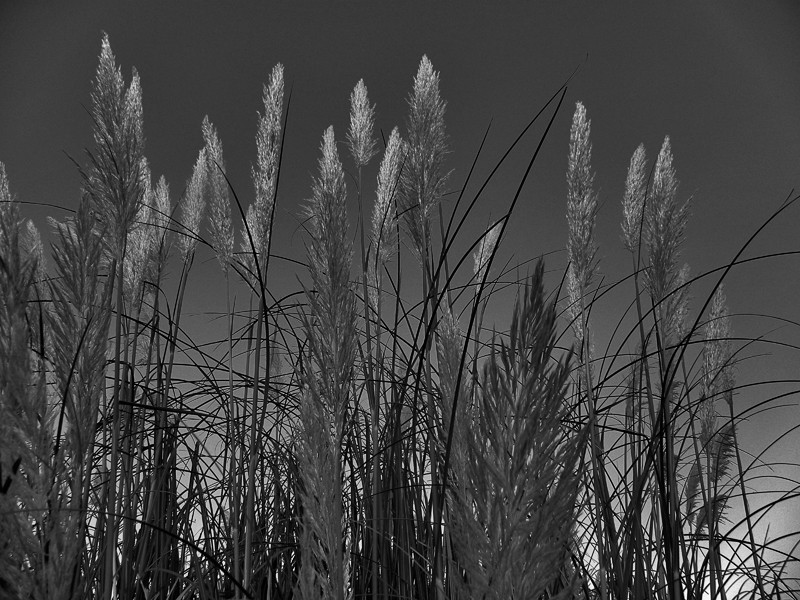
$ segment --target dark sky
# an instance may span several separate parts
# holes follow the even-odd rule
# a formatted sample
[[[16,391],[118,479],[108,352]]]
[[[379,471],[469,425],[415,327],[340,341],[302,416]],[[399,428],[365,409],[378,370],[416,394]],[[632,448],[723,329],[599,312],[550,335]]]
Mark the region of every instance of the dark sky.
[[[134,65],[142,78],[147,154],[155,176],[165,174],[175,200],[183,189],[202,141],[199,124],[206,113],[220,130],[230,177],[246,203],[253,195],[248,171],[255,158],[254,133],[262,86],[275,62],[283,62],[292,95],[274,243],[282,254],[304,256],[296,215],[308,193],[323,129],[333,123],[339,140],[345,139],[351,87],[363,76],[377,108],[377,126],[387,133],[405,120],[405,102],[421,56],[426,53],[440,73],[452,148],[453,188],[461,186],[485,127],[493,121],[488,148],[476,174],[484,178],[505,147],[573,70],[581,67],[523,193],[499,260],[522,261],[550,251],[549,268],[564,269],[566,162],[570,120],[576,100],[584,102],[592,122],[593,164],[602,207],[596,233],[607,283],[627,275],[630,263],[619,241],[620,201],[629,158],[640,141],[654,160],[665,134],[670,134],[682,197],[694,196],[684,256],[696,275],[723,264],[800,181],[800,5],[796,2],[561,2],[451,3],[282,3],[286,8],[215,2],[126,3],[36,2],[0,2],[0,154],[19,200],[75,208],[80,180],[66,154],[82,160],[82,149],[91,143],[90,121],[85,111],[104,30],[127,79]],[[759,262],[734,270],[726,290],[733,313],[760,313],[800,321],[800,259],[793,257]],[[529,138],[479,202],[465,240],[504,212],[537,139]],[[753,357],[742,369],[739,381],[797,378],[799,353],[764,345],[745,354],[773,353],[773,357]],[[800,207],[793,207],[769,230],[749,254],[798,250]],[[754,420],[744,435],[758,447],[800,419],[796,396],[793,406]],[[798,341],[798,328],[762,318],[742,317],[734,321],[734,333],[749,337],[768,333],[771,339]],[[627,286],[609,299],[596,327],[601,348],[632,296]],[[203,277],[212,277],[214,265],[198,268],[193,308],[204,311]],[[64,211],[32,206],[25,211],[45,231],[45,215],[66,216]],[[775,391],[770,387],[741,393],[746,406]],[[800,450],[783,450],[783,456],[800,462]],[[377,171],[377,160],[365,172],[371,182]],[[702,301],[708,279],[694,293]],[[498,327],[506,326],[506,316],[497,315]],[[295,276],[278,269],[296,287]]]

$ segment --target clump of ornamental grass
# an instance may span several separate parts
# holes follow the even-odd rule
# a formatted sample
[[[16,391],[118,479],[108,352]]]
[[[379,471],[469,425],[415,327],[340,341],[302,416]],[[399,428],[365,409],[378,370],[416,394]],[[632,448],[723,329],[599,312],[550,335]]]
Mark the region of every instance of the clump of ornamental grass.
[[[42,373],[32,352],[35,331],[28,319],[28,303],[32,306],[36,258],[22,253],[23,222],[18,205],[12,196],[4,164],[0,164],[0,281],[4,291],[0,300],[0,465],[2,469],[0,503],[0,523],[4,532],[0,560],[0,589],[9,596],[47,593],[57,581],[58,571],[43,569],[45,554],[54,527],[59,528],[58,514],[49,515],[45,509],[50,477],[54,474],[48,451],[48,430],[52,423],[52,413],[48,410]]]
[[[702,375],[702,395],[698,402],[696,421],[692,425],[695,459],[690,469],[686,484],[686,519],[688,524],[695,527],[696,535],[700,536],[703,530],[707,530],[709,562],[709,586],[713,597],[718,587],[723,588],[721,558],[716,542],[717,534],[727,508],[731,492],[727,479],[731,472],[734,448],[733,439],[733,422],[719,423],[717,406],[718,400],[729,401],[728,396],[733,394],[733,383],[730,347],[730,327],[721,286],[714,294],[704,337]]]
[[[385,598],[734,598],[736,577],[747,593],[764,597],[792,592],[793,552],[777,555],[782,539],[756,539],[755,526],[797,490],[764,502],[751,489],[764,457],[740,449],[737,436],[748,414],[739,401],[749,384],[736,384],[733,367],[758,340],[735,341],[721,285],[755,236],[724,269],[691,276],[680,255],[689,205],[680,196],[669,137],[651,168],[640,145],[629,163],[622,203],[622,241],[632,258],[632,277],[610,285],[600,284],[594,222],[598,208],[588,114],[578,102],[570,131],[566,190],[568,234],[564,293],[545,294],[545,269],[539,262],[527,279],[494,265],[521,192],[566,95],[566,84],[537,113],[482,182],[472,182],[473,169],[452,189],[438,72],[424,56],[413,83],[405,132],[396,129],[379,145],[376,111],[361,80],[351,94],[350,126],[344,140],[356,171],[361,261],[352,261],[345,177],[332,127],[324,132],[319,167],[302,221],[307,233],[308,286],[275,299],[269,269],[285,127],[283,66],[275,66],[262,90],[263,112],[257,116],[252,199],[240,198],[230,180],[218,131],[206,116],[200,127],[203,144],[175,212],[165,178],[155,181],[145,156],[139,75],[126,85],[104,36],[92,96],[93,139],[76,216],[54,226],[49,270],[37,231],[21,217],[0,163],[0,465],[0,596],[14,598]],[[192,263],[214,253],[227,288],[224,340],[208,342],[180,321]],[[543,132],[505,212],[474,239],[462,234],[486,188],[520,140],[544,120]],[[630,286],[633,324],[625,314],[601,353],[592,320],[608,297]],[[509,330],[484,334],[497,289],[519,286]],[[699,280],[714,276],[713,290],[704,301],[689,303]],[[373,175],[378,181],[371,210],[361,180]],[[408,280],[422,283],[422,296],[408,297]],[[181,266],[174,285],[166,279],[172,259]],[[556,309],[561,295],[568,301],[563,322]],[[574,344],[563,343],[563,329],[572,329]],[[788,208],[787,200],[759,230]]]
[[[776,574],[787,566],[785,559],[768,566],[763,557],[771,550],[769,544],[756,542],[753,532],[754,515],[747,486],[754,463],[744,466],[736,438],[736,423],[742,418],[734,409],[733,350],[720,278],[696,317],[692,317],[689,302],[692,284],[706,274],[690,278],[688,266],[678,267],[688,210],[688,201],[680,201],[669,137],[666,138],[653,169],[648,171],[644,146],[638,146],[630,161],[623,200],[622,241],[633,257],[636,322],[623,343],[635,341],[636,351],[629,355],[620,348],[601,358],[601,372],[583,369],[576,377],[573,405],[603,406],[604,420],[596,422],[603,435],[595,446],[594,480],[607,516],[590,511],[592,499],[579,521],[580,545],[593,536],[598,541],[582,571],[601,595],[612,597],[729,597],[733,576],[748,578],[754,593],[766,595],[770,579],[774,590],[787,589]],[[744,537],[723,528],[725,509],[735,501],[743,511]],[[747,242],[723,272],[725,277],[756,235],[787,206],[785,202]],[[701,353],[694,350],[705,310],[709,309]],[[616,374],[627,372],[621,403],[617,398]],[[585,314],[608,292],[601,290],[580,311]],[[729,413],[721,420],[715,406],[723,397]],[[730,562],[722,553],[726,547],[743,556]],[[763,507],[765,511],[789,498],[785,495]],[[609,423],[617,419],[625,425],[621,431]],[[609,460],[621,460],[622,468],[611,468]],[[624,413],[617,417],[615,406],[624,406]],[[574,308],[569,314],[573,322],[579,317]],[[585,329],[575,330],[578,341]]]
[[[121,406],[125,375],[122,371],[123,349],[127,344],[123,338],[124,288],[125,259],[128,245],[128,237],[140,212],[145,190],[143,185],[144,145],[142,106],[142,91],[138,75],[134,69],[130,84],[126,86],[120,70],[116,65],[108,38],[104,36],[92,97],[91,113],[94,126],[94,149],[87,152],[90,168],[84,172],[84,185],[90,204],[101,227],[113,261],[111,270],[115,281],[114,365],[113,390],[104,408],[108,427],[110,449],[109,466],[111,477],[107,499],[107,522],[105,532],[105,562],[102,576],[104,593],[110,595],[114,586],[116,546],[122,495],[126,474],[120,472],[119,452],[122,411]]]
[[[94,228],[94,218],[84,198],[74,221],[55,224],[58,242],[53,247],[52,255],[56,273],[50,284],[50,295],[54,308],[46,313],[49,338],[49,352],[57,397],[60,401],[60,413],[56,432],[54,453],[63,453],[64,464],[70,466],[71,488],[64,498],[69,498],[69,512],[76,551],[86,536],[96,537],[100,529],[86,530],[95,518],[91,506],[92,476],[97,465],[95,459],[97,417],[105,385],[109,325],[112,319],[111,298],[113,287],[108,284],[108,264],[103,258],[103,239]],[[75,577],[73,564],[68,576],[71,592],[67,597],[77,597],[88,591]]]
[[[529,283],[525,285],[515,304],[508,341],[495,339],[475,392],[477,408],[468,436],[464,479],[451,488],[452,505],[451,524],[455,561],[465,575],[457,584],[465,598],[572,598],[575,590],[573,580],[562,587],[559,580],[566,557],[580,478],[579,466],[584,449],[584,435],[574,439],[562,426],[570,407],[565,403],[571,367],[569,355],[554,360],[557,315],[554,301],[546,303],[543,282],[543,264],[539,262]]]
[[[279,175],[283,136],[281,119],[283,114],[284,76],[283,67],[279,62],[272,70],[267,84],[263,85],[262,96],[265,113],[259,114],[256,136],[257,161],[251,172],[256,197],[248,209],[243,223],[242,256],[242,275],[255,295],[258,306],[255,327],[254,347],[251,354],[253,371],[252,400],[247,428],[249,441],[247,448],[242,442],[242,457],[246,457],[245,498],[243,562],[242,568],[244,588],[249,589],[253,571],[253,565],[255,536],[259,528],[256,521],[257,468],[261,462],[256,448],[261,446],[265,412],[258,410],[259,403],[265,399],[259,385],[262,360],[266,361],[265,375],[268,389],[270,382],[270,368],[275,356],[269,329],[269,316],[267,310],[267,282],[269,261],[271,252],[271,237]],[[248,374],[251,366],[248,356]]]
[[[10,195],[4,166],[0,163],[0,252],[4,295],[0,314],[2,378],[0,388],[3,430],[0,458],[5,477],[0,497],[3,528],[6,533],[0,577],[4,593],[9,597],[54,598],[80,598],[80,582],[75,576],[87,527],[91,469],[95,436],[95,424],[105,375],[107,339],[110,316],[109,288],[99,276],[108,267],[103,257],[105,250],[86,199],[82,201],[75,221],[57,225],[58,242],[53,248],[53,260],[57,276],[47,284],[39,267],[43,258],[39,235],[19,218],[19,206]],[[38,304],[48,291],[55,304],[52,310],[40,311]]]

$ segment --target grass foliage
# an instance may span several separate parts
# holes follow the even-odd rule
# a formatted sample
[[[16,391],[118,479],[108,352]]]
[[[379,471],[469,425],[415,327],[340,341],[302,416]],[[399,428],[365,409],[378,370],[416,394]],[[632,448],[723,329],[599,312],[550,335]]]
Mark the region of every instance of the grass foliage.
[[[776,500],[753,503],[757,458],[739,447],[737,433],[746,414],[737,411],[735,372],[745,341],[734,339],[722,281],[742,254],[720,269],[692,278],[680,258],[689,205],[680,195],[668,137],[651,167],[641,145],[631,159],[622,206],[622,240],[631,257],[631,276],[613,285],[603,283],[594,227],[597,210],[588,111],[578,102],[572,122],[567,169],[567,265],[560,284],[548,292],[543,262],[529,263],[527,275],[513,277],[494,263],[521,190],[567,94],[566,84],[552,96],[473,194],[472,170],[449,198],[448,143],[438,73],[424,56],[409,96],[407,124],[379,142],[364,81],[353,89],[349,131],[338,139],[332,127],[323,132],[318,170],[301,217],[307,252],[299,293],[276,299],[270,292],[273,216],[283,196],[280,184],[283,141],[289,121],[282,65],[276,65],[263,89],[263,112],[258,115],[252,201],[247,203],[228,179],[221,140],[207,117],[201,126],[203,145],[177,204],[164,178],[155,181],[145,156],[139,75],[126,83],[105,37],[91,99],[94,144],[81,164],[83,190],[73,218],[51,223],[49,268],[37,230],[24,220],[0,165],[0,597],[21,599],[412,598],[670,598],[797,597],[797,554],[777,550],[797,542],[798,532],[759,541],[753,531],[779,505],[797,497],[797,482],[785,481]],[[196,253],[216,255],[226,290],[225,339],[198,344],[181,326],[182,307]],[[541,137],[506,212],[477,239],[465,240],[463,225],[473,218],[482,191],[520,139],[537,131]],[[592,311],[617,285],[631,290],[631,304],[601,356]],[[483,320],[498,291],[510,285],[518,290],[507,331],[488,331]],[[712,294],[690,307],[690,291],[699,279],[712,280]],[[355,193],[360,211],[354,234],[346,206]],[[376,176],[375,198],[362,194],[362,178]],[[791,196],[766,223],[788,208]]]

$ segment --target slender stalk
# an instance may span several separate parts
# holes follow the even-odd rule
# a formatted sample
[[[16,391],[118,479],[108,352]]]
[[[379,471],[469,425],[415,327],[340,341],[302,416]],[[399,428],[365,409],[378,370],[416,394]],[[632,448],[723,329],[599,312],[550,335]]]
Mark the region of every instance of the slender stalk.
[[[588,336],[584,290],[580,288],[581,308],[580,315],[583,334],[581,349],[581,358],[588,410],[590,447],[595,497],[595,527],[599,568],[599,583],[601,600],[607,600],[608,596],[607,579],[607,563],[602,513],[606,510],[605,501],[606,496],[600,479],[606,475],[601,474],[601,445],[597,435],[595,402],[590,367],[590,357],[588,347]]]
[[[240,566],[239,525],[239,495],[237,487],[237,461],[236,450],[238,446],[238,408],[233,390],[233,335],[234,317],[231,306],[230,278],[227,269],[225,273],[226,289],[226,306],[228,318],[227,336],[228,374],[228,392],[229,408],[227,446],[230,453],[229,477],[231,514],[230,512],[231,533],[233,549],[233,575],[236,581],[241,581]]]
[[[116,271],[116,310],[114,330],[114,383],[111,401],[113,414],[111,425],[112,432],[109,477],[109,488],[107,510],[107,524],[105,541],[104,599],[111,600],[116,568],[117,522],[116,512],[117,500],[116,495],[120,413],[120,391],[121,381],[120,376],[121,360],[123,298],[123,282],[124,276],[123,259],[113,262],[112,272]]]
[[[752,521],[752,514],[745,485],[745,471],[743,468],[736,430],[732,396],[732,393],[728,399],[728,403],[730,418],[730,424],[732,432],[733,444],[737,462],[738,474],[738,480],[741,492],[747,526],[748,540],[750,544],[751,553],[756,577],[757,587],[762,598],[768,597],[765,590],[762,574],[759,552],[754,539],[754,525]]]
[[[246,484],[247,490],[245,504],[245,533],[243,586],[245,590],[251,590],[251,583],[253,531],[255,527],[255,510],[254,506],[255,492],[255,473],[258,454],[256,443],[258,426],[259,378],[260,370],[262,327],[264,321],[265,301],[262,293],[259,302],[258,317],[256,326],[253,383],[253,394],[251,419],[249,429],[250,436],[249,459]]]

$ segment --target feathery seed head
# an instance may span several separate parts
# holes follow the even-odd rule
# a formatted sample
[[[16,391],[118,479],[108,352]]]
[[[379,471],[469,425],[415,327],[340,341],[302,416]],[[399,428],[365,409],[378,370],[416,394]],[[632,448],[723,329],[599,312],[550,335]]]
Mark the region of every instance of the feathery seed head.
[[[623,202],[623,217],[622,228],[624,245],[630,252],[636,252],[639,246],[643,224],[642,219],[642,214],[645,198],[647,178],[645,149],[643,144],[639,144],[631,159],[626,180]]]
[[[373,209],[372,218],[371,243],[373,250],[368,263],[367,270],[369,301],[373,311],[377,311],[380,299],[381,277],[383,265],[391,258],[396,251],[396,201],[399,184],[403,144],[396,126],[392,131],[381,163],[377,182],[376,201]]]
[[[152,203],[153,207],[152,216],[153,222],[158,231],[159,239],[166,238],[170,230],[172,208],[169,193],[169,187],[163,174],[159,179],[153,191]]]
[[[241,244],[243,263],[247,273],[247,278],[254,287],[258,282],[255,257],[261,255],[259,243],[262,223],[258,217],[258,212],[255,204],[251,204],[247,209],[244,220],[243,237]],[[251,246],[251,237],[253,245]]]
[[[356,352],[355,336],[356,318],[354,298],[350,286],[350,272],[352,248],[348,233],[344,172],[337,151],[333,127],[329,127],[324,133],[321,148],[322,155],[319,161],[319,177],[314,180],[312,187],[312,197],[307,207],[309,242],[307,246],[309,271],[315,293],[308,296],[312,316],[306,323],[310,351],[322,372],[322,396],[336,414],[337,434],[341,435],[351,370]]]
[[[323,190],[329,190],[338,187],[340,178],[344,183],[343,169],[339,157],[336,145],[335,134],[333,126],[329,126],[323,134],[323,140],[321,147],[322,157],[319,164],[320,172],[320,178],[319,182]]]
[[[730,319],[722,284],[714,294],[709,312],[708,320],[704,328],[703,365],[703,386],[704,400],[697,414],[701,424],[701,440],[706,446],[715,434],[717,412],[715,407],[717,398],[721,396],[729,400],[730,392],[733,387],[733,369],[731,364]]]
[[[283,65],[279,63],[272,69],[268,83],[263,86],[262,100],[264,107],[263,114],[259,113],[256,136],[257,158],[256,165],[251,169],[255,190],[255,207],[251,218],[247,222],[253,241],[252,248],[247,234],[242,241],[242,251],[253,269],[255,265],[253,251],[258,259],[259,266],[264,267],[264,255],[268,248],[274,199],[276,187],[281,139],[281,124],[284,90],[284,72]]]
[[[283,102],[285,85],[284,80],[284,68],[281,63],[277,63],[273,68],[270,74],[269,82],[264,86],[263,91],[262,98],[265,110],[264,117],[270,122],[269,126],[272,131],[280,133]]]
[[[142,92],[140,79],[137,70],[133,67],[131,82],[125,94],[124,105],[124,126],[129,140],[133,143],[140,145],[138,155],[143,149],[144,142],[143,121]]]
[[[208,116],[205,115],[201,127],[206,150],[206,157],[209,163],[209,171],[212,164],[218,172],[225,173],[226,170],[223,155],[222,146],[215,127],[210,121]]]
[[[474,268],[475,282],[479,289],[483,286],[483,282],[489,265],[489,262],[495,250],[502,227],[502,221],[499,221],[491,227],[487,229],[479,244],[474,254]]]
[[[315,257],[320,260],[319,265],[321,271],[327,271],[329,266],[328,262],[332,257],[347,254],[349,263],[349,250],[344,253],[345,247],[350,245],[347,236],[348,226],[346,212],[346,188],[343,169],[339,157],[335,139],[334,129],[331,125],[323,134],[323,140],[320,148],[322,155],[319,161],[319,178],[315,180],[312,192],[312,198],[307,210],[310,221],[310,232],[314,241],[327,247],[323,253]]]
[[[159,226],[161,219],[157,213],[156,198],[156,191],[152,186],[152,175],[147,160],[143,157],[141,161],[140,170],[141,187],[144,191],[143,200],[138,212],[134,223],[129,231],[126,251],[123,264],[124,272],[125,297],[131,300],[133,309],[138,310],[142,297],[141,285],[143,281],[154,280],[159,269],[163,265],[160,253],[162,230]]]
[[[135,309],[139,304],[141,296],[140,287],[146,276],[150,266],[151,251],[152,247],[150,243],[152,236],[150,235],[146,205],[143,204],[138,217],[136,225],[129,231],[123,269],[124,297],[132,302],[131,306]]]
[[[346,208],[346,188],[343,169],[338,154],[333,127],[331,125],[324,133],[320,149],[322,155],[319,161],[319,177],[314,180],[312,187],[312,197],[306,208],[309,224],[308,230],[311,238],[308,249],[309,259],[309,266],[316,290],[330,290],[336,296],[348,287],[351,255]]]
[[[234,236],[228,187],[225,177],[225,166],[221,142],[218,137],[216,130],[206,115],[203,121],[202,128],[206,151],[208,192],[210,196],[210,210],[211,214],[210,225],[211,242],[216,251],[223,273],[227,273],[229,264],[233,256]]]
[[[469,414],[472,409],[469,405],[463,378],[459,383],[459,372],[461,368],[461,356],[465,341],[460,325],[449,304],[445,303],[442,309],[442,315],[437,325],[436,349],[440,375],[439,382],[441,393],[436,396],[439,411],[441,415],[442,428],[437,437],[441,453],[445,453],[444,442],[447,438],[453,412],[453,403],[458,396],[457,414],[452,438],[451,467],[454,481],[463,482],[465,474],[466,452],[465,445],[471,420]]]
[[[134,69],[131,83],[127,91],[120,71],[116,66],[107,35],[104,35],[96,78],[92,93],[92,114],[94,125],[95,151],[89,153],[92,169],[84,175],[89,195],[100,219],[112,238],[112,248],[117,259],[121,259],[128,232],[133,225],[144,195],[140,171],[144,148],[141,87],[138,75]]]
[[[376,261],[383,263],[393,254],[396,249],[394,241],[396,216],[394,208],[396,200],[396,193],[399,186],[399,180],[402,155],[402,143],[397,126],[392,131],[381,163],[377,183],[377,197],[373,212],[372,225],[372,241],[376,251]]]
[[[731,368],[730,361],[731,356],[730,341],[731,330],[729,313],[726,304],[722,283],[713,296],[707,324],[705,325],[704,362],[704,383],[707,391],[714,387],[723,387],[729,384]]]
[[[116,65],[114,55],[111,49],[108,35],[104,33],[101,45],[101,52],[93,89],[91,95],[93,107],[92,114],[96,121],[96,128],[94,133],[95,143],[99,145],[111,137],[118,124],[121,116],[122,108],[120,101],[123,95],[124,83],[121,72]]]
[[[152,218],[153,225],[158,242],[159,255],[158,258],[158,267],[159,271],[163,269],[167,261],[171,247],[171,240],[172,208],[169,193],[169,187],[163,174],[159,179],[153,192],[152,205],[153,203]]]
[[[172,209],[169,193],[169,187],[163,174],[159,179],[155,189],[155,195],[154,202],[156,209],[155,219],[161,229],[167,230],[169,228]],[[165,230],[164,234],[167,235]]]
[[[0,161],[0,256],[2,263],[0,270],[0,351],[0,415],[6,417],[10,411],[5,411],[5,404],[24,403],[31,396],[28,391],[30,380],[29,368],[28,335],[26,320],[26,306],[36,274],[36,258],[26,251],[25,236],[18,203],[11,193],[4,165]],[[0,450],[7,430],[0,425]]]
[[[426,55],[423,55],[414,82],[414,90],[415,98],[422,99],[429,96],[433,101],[438,95],[439,73],[434,70],[431,62]]]
[[[9,182],[6,172],[5,164],[0,160],[0,219],[3,218],[4,214],[10,210],[13,198],[10,191]]]
[[[445,408],[451,408],[452,402],[455,392],[455,387],[461,362],[461,357],[464,341],[464,337],[457,318],[453,314],[449,305],[443,304],[442,317],[437,326],[437,346],[438,358],[441,372],[440,379],[440,384],[442,388],[442,398],[448,402]],[[449,425],[450,411],[443,409],[443,414],[445,426]]]
[[[646,273],[645,283],[654,302],[659,303],[674,289],[678,272],[677,263],[688,217],[688,201],[682,204],[677,202],[677,192],[678,182],[674,168],[669,135],[666,136],[656,162],[649,202],[645,208],[645,233],[649,256],[649,267]]]
[[[262,100],[264,108],[263,114],[259,114],[256,138],[257,148],[257,165],[254,171],[259,175],[256,180],[257,201],[264,203],[271,201],[272,191],[271,184],[277,169],[277,162],[281,139],[281,124],[284,90],[284,70],[282,64],[278,63],[271,72],[268,84],[263,85]]]
[[[574,281],[577,289],[584,290],[590,285],[597,268],[595,256],[596,248],[593,235],[597,207],[597,197],[593,188],[594,176],[591,167],[590,121],[586,118],[586,108],[578,101],[571,126],[567,176],[568,190],[567,206],[568,238],[567,250]]]
[[[447,153],[447,139],[444,123],[445,102],[441,98],[439,92],[439,76],[426,56],[423,56],[414,83],[413,91],[409,101],[409,116],[407,122],[408,136],[405,154],[405,164],[402,175],[402,208],[416,255],[421,259],[429,240],[431,212],[442,196],[444,185],[449,174],[442,171],[444,158]]]
[[[582,296],[582,291],[576,277],[574,269],[570,268],[566,275],[566,283],[568,300],[567,313],[571,321],[574,334],[579,345],[582,344],[584,337],[583,323],[581,317],[581,312],[582,306],[581,302]]]
[[[671,147],[670,137],[667,135],[664,140],[657,159],[653,180],[653,193],[670,201],[676,192],[678,183],[673,165],[673,157]]]
[[[679,272],[675,284],[676,290],[674,293],[675,297],[675,303],[674,310],[670,311],[673,316],[673,323],[670,325],[680,338],[684,338],[687,333],[689,305],[690,298],[689,287],[685,285],[689,280],[690,276],[690,268],[688,264],[684,264]]]
[[[202,148],[199,153],[192,175],[188,181],[182,208],[182,218],[183,232],[178,241],[179,251],[183,260],[193,253],[196,248],[200,232],[200,225],[204,214],[206,203],[206,189],[207,165],[206,148]]]
[[[357,166],[365,166],[375,154],[375,141],[373,134],[375,106],[368,102],[367,90],[362,78],[356,85],[351,95],[350,127],[347,135],[348,145]]]
[[[43,281],[46,273],[46,268],[45,255],[41,238],[39,231],[31,219],[27,219],[25,231],[22,240],[22,245],[26,254],[35,260],[35,274],[34,279],[37,283]]]

